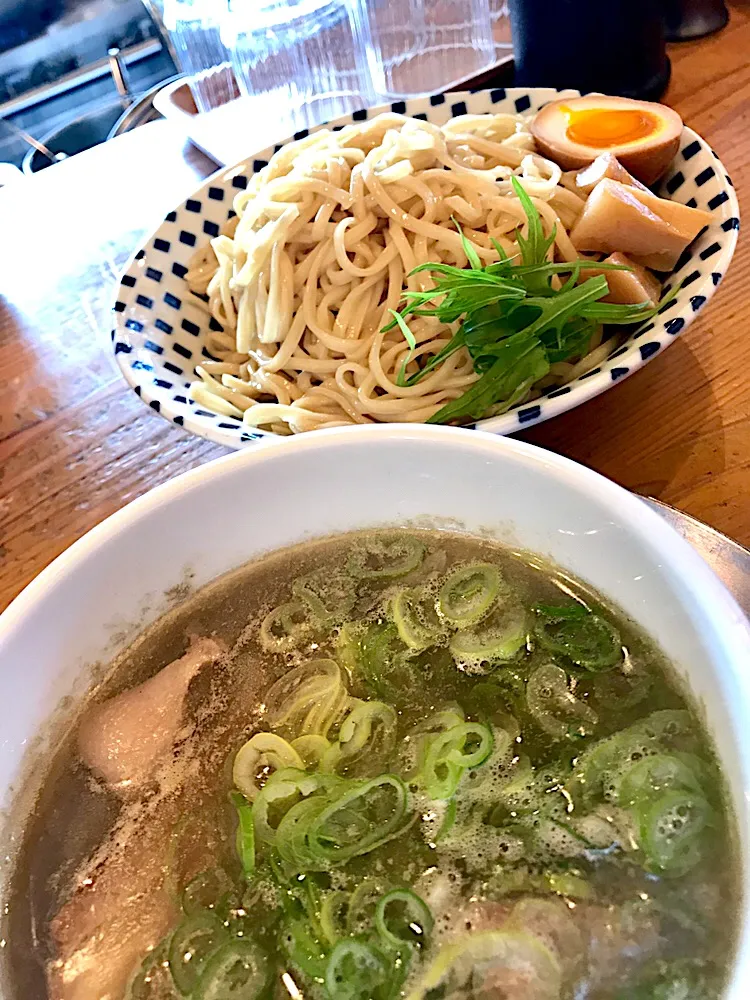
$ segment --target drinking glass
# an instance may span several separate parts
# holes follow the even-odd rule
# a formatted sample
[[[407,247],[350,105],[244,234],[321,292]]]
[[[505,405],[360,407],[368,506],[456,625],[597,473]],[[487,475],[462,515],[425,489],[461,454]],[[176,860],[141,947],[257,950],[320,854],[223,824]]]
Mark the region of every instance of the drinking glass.
[[[280,137],[371,104],[374,100],[363,39],[347,0],[231,0],[222,36],[231,53],[234,70],[251,122],[256,117],[266,132],[271,124]]]
[[[510,29],[510,17],[508,0],[489,0],[489,5],[493,38],[498,59],[508,55],[512,48],[512,43]]]
[[[389,99],[428,94],[443,90],[490,68],[495,63],[495,48],[492,31],[489,0],[350,0],[367,48],[373,87],[378,96]]]
[[[187,74],[197,109],[201,112],[206,112],[233,99],[238,94],[231,68],[229,53],[221,38],[221,25],[227,9],[227,0],[165,0],[163,7],[163,21],[172,41],[180,69]]]

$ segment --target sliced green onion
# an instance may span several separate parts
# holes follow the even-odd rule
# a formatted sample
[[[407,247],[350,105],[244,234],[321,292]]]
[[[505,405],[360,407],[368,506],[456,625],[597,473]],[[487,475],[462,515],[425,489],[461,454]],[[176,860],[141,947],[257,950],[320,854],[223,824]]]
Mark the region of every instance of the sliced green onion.
[[[386,960],[376,949],[362,941],[354,939],[345,939],[335,946],[328,961],[325,977],[325,984],[328,995],[332,1000],[370,1000],[377,995],[378,988],[383,986],[388,980],[388,966]]]
[[[305,917],[298,916],[285,919],[280,939],[280,945],[294,967],[314,981],[321,982],[324,978],[327,965],[327,947],[315,937],[311,930],[310,923]]]
[[[324,781],[333,782],[340,780],[332,776],[312,775],[299,769],[289,768],[274,773],[257,796],[253,805],[253,817],[257,838],[262,843],[274,844],[278,827],[283,818],[300,800],[312,795],[324,786]]]
[[[398,776],[385,774],[370,780],[348,780],[329,775],[316,775],[318,781],[333,781],[324,795],[313,795],[294,805],[286,812],[274,833],[274,843],[284,861],[298,871],[321,871],[372,850],[403,832],[408,797],[405,785]]]
[[[631,763],[613,781],[612,801],[627,808],[658,797],[664,792],[671,789],[680,789],[703,795],[698,775],[703,763],[695,757],[695,770],[689,755],[682,755],[661,753],[645,757]]]
[[[419,613],[418,606],[422,596],[419,591],[402,589],[395,594],[391,601],[391,613],[400,638],[409,649],[419,651],[426,649],[433,645],[439,637],[439,630],[428,627]]]
[[[304,768],[312,768],[317,767],[326,752],[332,745],[329,740],[322,736],[314,734],[310,734],[293,739],[290,745],[302,760]]]
[[[363,760],[371,771],[380,769],[394,748],[396,735],[396,712],[392,707],[380,701],[357,701],[352,709],[341,724],[337,744],[333,745],[320,762],[324,770],[343,770]]]
[[[467,769],[479,766],[490,756],[493,746],[493,736],[490,728],[480,723],[467,723],[461,722],[444,732],[429,736],[423,744],[419,769],[421,782],[424,786],[425,792],[431,799],[442,800],[450,799],[455,793],[462,777]]]
[[[329,867],[311,847],[309,841],[311,828],[319,816],[327,807],[329,800],[325,795],[315,795],[293,806],[279,823],[275,845],[282,859],[295,871],[320,871]]]
[[[458,667],[470,673],[483,672],[484,669],[512,661],[520,649],[525,645],[527,637],[527,625],[526,614],[521,606],[514,604],[491,613],[490,617],[473,629],[459,631],[452,638],[448,646]]]
[[[361,671],[361,644],[365,629],[361,621],[347,621],[339,628],[335,638],[335,657],[350,680],[357,678]]]
[[[587,901],[595,897],[592,885],[576,874],[576,868],[565,872],[540,874],[536,871],[520,864],[513,868],[503,867],[490,877],[487,890],[492,892],[492,898],[499,899],[520,893],[546,895],[552,892],[564,897],[568,896],[575,900]]]
[[[490,822],[496,826],[502,826],[517,815],[521,816],[533,813],[541,809],[549,799],[548,791],[549,784],[531,763],[527,754],[518,754],[507,769],[504,782],[499,791],[499,802],[490,815]]]
[[[184,997],[192,994],[210,958],[224,943],[228,935],[225,927],[219,917],[213,912],[202,911],[185,918],[174,931],[169,942],[168,959],[171,972],[176,987]]]
[[[665,709],[651,713],[633,726],[642,731],[645,735],[668,746],[674,745],[676,740],[687,736],[689,743],[694,739],[695,726],[689,712],[685,710],[673,709]]]
[[[387,542],[379,537],[368,538],[355,546],[349,557],[347,565],[351,575],[363,579],[377,580],[382,579],[387,580],[404,576],[417,568],[424,558],[425,547],[422,541],[405,533]]]
[[[587,606],[577,601],[564,605],[549,605],[545,603],[538,603],[533,607],[537,614],[552,621],[572,620],[571,621],[584,619],[591,613]]]
[[[306,662],[289,671],[271,686],[265,697],[267,723],[273,728],[284,726],[296,735],[326,735],[343,710],[348,696],[338,665],[331,659],[317,659]]]
[[[274,771],[289,767],[304,769],[304,762],[296,750],[284,739],[274,733],[257,733],[240,748],[234,759],[232,776],[234,784],[251,803],[260,791],[257,779],[259,771],[270,768]]]
[[[291,587],[293,595],[305,605],[310,618],[319,625],[328,627],[343,620],[350,611],[355,601],[355,595],[350,582],[344,587],[344,581],[318,570],[294,580]]]
[[[292,584],[292,592],[297,599],[306,607],[309,617],[319,624],[326,626],[330,625],[333,621],[333,617],[329,612],[319,596],[306,580],[302,579],[296,579]]]
[[[309,638],[311,631],[307,608],[303,602],[298,599],[294,599],[279,606],[268,613],[261,624],[259,634],[261,644],[266,651],[273,652],[286,652],[300,645]]]
[[[532,672],[527,683],[526,694],[529,711],[542,730],[557,739],[588,736],[592,733],[598,721],[596,713],[584,702],[575,696],[570,689],[568,676],[565,670],[555,664],[546,664],[538,667]]]
[[[361,880],[350,896],[345,928],[350,935],[362,934],[371,929],[375,910],[378,901],[389,888],[388,882],[382,878],[374,876],[368,876]]]
[[[707,801],[699,794],[683,790],[671,790],[654,801],[645,802],[640,811],[640,830],[641,846],[649,869],[655,873],[678,876],[684,874],[696,866],[702,858],[705,835],[714,822],[713,810]]]
[[[695,730],[689,712],[682,710],[659,710],[638,721],[631,726],[590,746],[576,761],[574,775],[584,802],[590,802],[598,797],[612,798],[616,794],[617,776],[623,773],[633,762],[653,753],[655,748],[670,749],[679,741],[690,744]]]
[[[486,761],[492,752],[494,744],[494,740],[491,728],[481,723],[474,723],[468,722],[459,725],[450,730],[447,735],[453,735],[453,744],[447,755],[448,759],[458,764],[465,769],[477,767]]]
[[[310,852],[327,867],[369,852],[402,832],[408,803],[408,793],[404,783],[397,775],[385,774],[369,780],[349,782],[343,790],[334,792],[325,808],[314,817],[307,837]]]
[[[540,645],[550,653],[563,655],[574,663],[592,671],[607,670],[623,659],[622,645],[619,633],[611,623],[590,611],[578,603],[557,608],[537,605],[537,621],[534,627],[534,634]]]
[[[434,842],[438,843],[449,835],[455,824],[457,812],[457,804],[454,797],[448,801],[441,824],[434,838]]]
[[[406,648],[399,637],[397,628],[390,622],[370,625],[362,637],[359,649],[361,669],[365,679],[375,691],[383,695],[389,687],[388,678],[393,671],[398,657]]]
[[[599,675],[596,685],[592,693],[599,705],[604,706],[616,703],[619,710],[626,711],[642,703],[647,697],[652,688],[654,681],[653,676],[644,670],[639,670],[627,673],[620,669],[616,669]]]
[[[434,923],[431,911],[425,902],[411,889],[393,889],[384,895],[377,904],[375,911],[375,926],[384,944],[390,947],[401,948],[414,945],[422,947],[429,941]]]
[[[458,725],[462,724],[465,720],[464,713],[460,706],[456,704],[436,712],[419,725],[414,731],[415,737],[421,737],[431,734],[442,733]]]
[[[488,563],[475,563],[456,568],[447,574],[439,590],[437,604],[440,613],[453,627],[461,629],[474,625],[488,613],[499,593],[502,580],[498,567]]]
[[[329,891],[324,897],[320,909],[320,923],[324,937],[330,946],[335,945],[337,941],[346,935],[346,921],[350,905],[350,893],[340,890]]]
[[[245,878],[250,879],[255,869],[255,833],[252,808],[243,795],[238,792],[231,792],[230,799],[236,810],[238,818],[238,827],[236,835],[236,847]]]
[[[193,996],[194,1000],[253,1000],[260,997],[266,987],[269,976],[269,969],[266,957],[257,944],[249,939],[238,938],[225,943],[207,962],[203,973]]]
[[[426,758],[420,774],[420,778],[423,784],[425,793],[429,798],[439,801],[450,800],[455,794],[465,771],[460,765],[448,760],[446,756],[437,756],[440,748],[436,747]]]

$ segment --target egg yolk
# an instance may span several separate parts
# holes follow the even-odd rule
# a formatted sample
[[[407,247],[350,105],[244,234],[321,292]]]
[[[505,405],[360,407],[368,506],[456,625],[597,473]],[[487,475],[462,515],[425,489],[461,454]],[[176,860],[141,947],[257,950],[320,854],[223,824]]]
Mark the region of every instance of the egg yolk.
[[[647,138],[657,132],[660,126],[660,122],[657,116],[650,112],[636,108],[632,109],[593,108],[576,110],[569,108],[561,108],[567,118],[567,136],[572,142],[592,147],[604,149]]]

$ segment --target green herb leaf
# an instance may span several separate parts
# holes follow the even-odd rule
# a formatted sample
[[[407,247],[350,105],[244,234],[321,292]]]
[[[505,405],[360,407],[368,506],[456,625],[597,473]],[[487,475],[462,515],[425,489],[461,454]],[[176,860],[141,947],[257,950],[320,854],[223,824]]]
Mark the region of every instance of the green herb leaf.
[[[548,358],[551,364],[566,360],[586,354],[592,338],[598,327],[597,323],[582,317],[569,319],[561,328],[543,332],[539,337],[547,350]]]
[[[470,267],[462,268],[438,262],[421,264],[410,273],[430,272],[435,283],[432,289],[406,291],[402,310],[390,310],[392,319],[382,330],[400,329],[410,349],[396,380],[401,388],[416,385],[462,347],[466,346],[479,379],[459,398],[442,407],[429,421],[434,423],[482,417],[504,412],[526,396],[535,383],[548,374],[551,364],[584,357],[600,324],[637,324],[659,313],[677,294],[679,285],[652,308],[645,303],[624,305],[600,301],[610,292],[606,276],[601,273],[580,281],[585,271],[631,270],[626,266],[584,259],[567,262],[546,260],[555,239],[555,231],[545,237],[541,215],[517,177],[510,180],[527,218],[527,235],[515,230],[519,253],[511,258],[493,237],[492,241],[500,259],[484,268],[474,246],[467,240],[459,223],[454,219]],[[410,316],[436,316],[443,324],[463,323],[447,344],[410,376],[406,371],[417,345],[406,319]],[[560,289],[553,287],[552,278],[556,275],[566,276]]]
[[[417,346],[415,337],[399,312],[392,309],[390,311],[394,318],[410,348],[413,352]]]
[[[405,371],[405,365],[403,365],[401,370],[397,379],[397,385],[404,387],[409,387],[416,384],[463,346],[465,346],[465,340],[463,332],[462,327],[451,340],[451,341],[429,360],[421,370],[406,378]]]
[[[453,222],[457,229],[461,239],[463,249],[472,270],[482,271],[482,266],[481,261],[474,247],[466,238],[461,226],[455,217],[451,217]]]
[[[489,369],[460,397],[442,407],[438,412],[428,419],[427,423],[441,423],[464,417],[479,419],[492,409],[493,414],[504,412],[527,393],[533,384],[549,373],[549,362],[544,348],[537,338],[522,332],[506,339],[497,349],[496,359]]]
[[[556,230],[551,233],[549,237],[545,237],[541,217],[538,211],[518,179],[514,175],[511,179],[513,189],[519,200],[527,217],[528,225],[528,237],[524,238],[517,229],[516,238],[525,265],[537,265],[545,262],[547,253],[554,242]]]
[[[559,330],[563,323],[575,315],[581,315],[584,306],[608,294],[608,285],[604,275],[588,279],[569,291],[561,291],[553,297],[533,297],[526,300],[526,305],[535,305],[540,311],[539,318],[525,330],[530,335],[539,336],[541,332],[549,328]]]

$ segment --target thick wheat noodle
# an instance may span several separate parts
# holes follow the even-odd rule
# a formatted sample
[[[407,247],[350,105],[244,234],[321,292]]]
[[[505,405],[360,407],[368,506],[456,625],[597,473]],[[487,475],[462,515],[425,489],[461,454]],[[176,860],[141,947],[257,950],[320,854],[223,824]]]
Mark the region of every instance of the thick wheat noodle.
[[[518,115],[461,116],[441,127],[390,113],[336,132],[322,130],[281,148],[234,198],[235,216],[209,246],[198,249],[185,276],[191,289],[208,300],[206,309],[222,329],[207,331],[206,346],[215,360],[202,362],[190,395],[202,406],[276,432],[293,433],[325,426],[374,421],[423,421],[463,393],[478,378],[466,350],[461,348],[414,386],[399,386],[398,373],[415,371],[448,343],[456,328],[426,315],[409,320],[417,347],[412,351],[398,328],[383,332],[407,290],[428,290],[434,282],[429,272],[409,274],[419,263],[442,262],[465,268],[468,264],[456,220],[484,264],[499,260],[495,240],[508,255],[518,254],[514,231],[527,225],[522,205],[512,190],[510,176],[517,176],[538,208],[546,234],[556,232],[548,259],[572,260],[577,257],[568,233],[586,200],[555,163],[536,154],[526,121]],[[530,395],[580,374],[609,348],[596,337],[586,358],[556,364]]]

